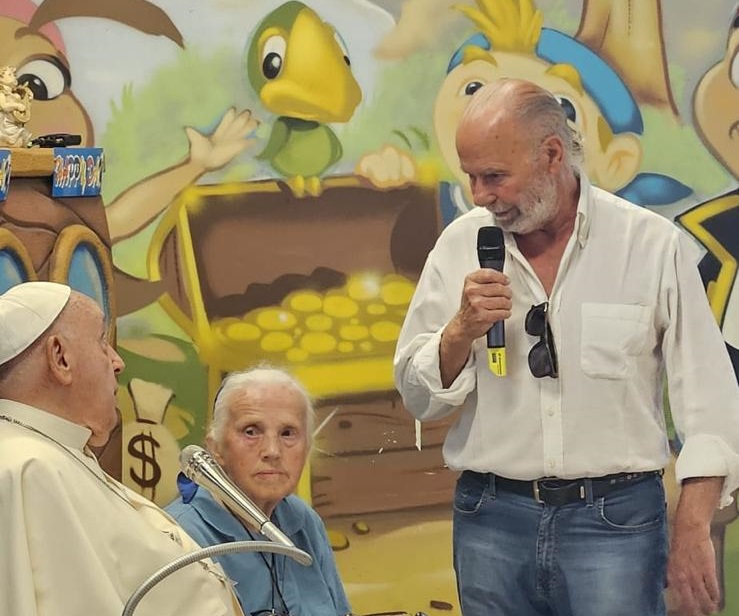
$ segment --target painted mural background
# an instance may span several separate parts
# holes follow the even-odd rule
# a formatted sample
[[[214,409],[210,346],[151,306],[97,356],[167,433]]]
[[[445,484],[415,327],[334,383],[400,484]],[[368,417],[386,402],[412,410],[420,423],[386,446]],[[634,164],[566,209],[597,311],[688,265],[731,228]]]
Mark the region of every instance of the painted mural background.
[[[106,150],[103,198],[112,248],[118,349],[127,364],[118,394],[123,426],[105,453],[127,484],[164,505],[174,497],[178,449],[203,438],[208,405],[223,374],[266,359],[292,369],[319,400],[315,449],[299,490],[324,517],[355,612],[459,614],[451,562],[450,503],[455,474],[442,466],[441,445],[450,420],[415,426],[391,384],[393,345],[426,255],[441,228],[471,205],[454,150],[454,128],[467,100],[479,86],[503,75],[531,78],[556,93],[585,141],[587,172],[595,183],[674,220],[693,236],[706,253],[700,265],[707,292],[735,364],[739,369],[739,295],[734,292],[739,236],[739,17],[732,1],[640,0],[308,0],[304,4],[277,0],[44,0],[6,0],[0,10],[0,64],[15,64],[36,93],[30,129],[33,133],[71,132]],[[716,514],[713,532],[726,595],[724,614],[739,616],[739,526],[736,503]]]

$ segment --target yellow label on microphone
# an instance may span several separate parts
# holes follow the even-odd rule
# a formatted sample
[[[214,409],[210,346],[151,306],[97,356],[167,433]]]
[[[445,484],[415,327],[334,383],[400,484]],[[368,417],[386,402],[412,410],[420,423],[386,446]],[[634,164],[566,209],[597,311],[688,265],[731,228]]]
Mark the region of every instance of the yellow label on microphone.
[[[497,376],[506,376],[506,351],[504,347],[498,348],[488,348],[488,363],[490,371]]]

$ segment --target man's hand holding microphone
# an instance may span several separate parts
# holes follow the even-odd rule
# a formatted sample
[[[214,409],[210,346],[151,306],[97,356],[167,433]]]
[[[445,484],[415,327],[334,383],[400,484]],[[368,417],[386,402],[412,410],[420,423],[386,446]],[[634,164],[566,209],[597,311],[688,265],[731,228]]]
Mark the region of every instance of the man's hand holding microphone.
[[[465,278],[459,310],[446,326],[442,334],[440,349],[440,370],[443,387],[448,388],[461,371],[467,361],[472,344],[479,337],[486,335],[489,354],[489,364],[492,371],[499,376],[505,376],[505,356],[504,321],[511,316],[512,307],[510,281],[502,271],[505,257],[502,229],[495,227],[482,227],[478,235],[478,258],[482,268],[468,274]]]

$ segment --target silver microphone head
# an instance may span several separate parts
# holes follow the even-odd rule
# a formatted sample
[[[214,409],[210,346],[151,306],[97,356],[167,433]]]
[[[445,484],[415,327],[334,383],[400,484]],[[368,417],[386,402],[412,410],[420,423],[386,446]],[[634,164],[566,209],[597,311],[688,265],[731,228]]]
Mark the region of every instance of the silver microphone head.
[[[198,479],[202,474],[205,468],[213,469],[217,468],[222,471],[219,465],[208,451],[199,446],[191,444],[182,449],[179,459],[180,461],[180,467],[184,474],[193,482],[198,483]]]
[[[227,508],[250,527],[275,542],[290,547],[295,547],[293,542],[275,525],[269,519],[232,481],[210,453],[196,445],[187,445],[180,454],[180,466],[182,471],[190,480],[207,489],[218,502]]]

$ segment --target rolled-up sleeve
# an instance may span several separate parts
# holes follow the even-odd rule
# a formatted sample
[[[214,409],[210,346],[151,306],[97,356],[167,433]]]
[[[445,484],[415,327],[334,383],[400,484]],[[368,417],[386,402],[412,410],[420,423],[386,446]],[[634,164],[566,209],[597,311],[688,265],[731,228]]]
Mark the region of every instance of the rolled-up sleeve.
[[[419,281],[400,334],[394,360],[394,372],[395,382],[407,409],[419,420],[438,419],[450,413],[463,402],[476,385],[476,372],[472,352],[462,371],[448,388],[442,387],[439,364],[439,347],[443,330],[458,308],[460,297],[446,289],[433,262],[434,255],[432,251]]]
[[[732,503],[733,499],[732,494],[739,486],[739,454],[723,438],[710,434],[697,434],[687,438],[677,459],[675,471],[677,480],[681,482],[685,479],[692,477],[725,477],[720,501],[720,506],[724,507]]]
[[[674,271],[665,273],[665,290],[668,324],[663,342],[663,351],[666,362],[670,407],[677,434],[682,446],[676,464],[676,477],[678,481],[693,477],[721,476],[725,478],[720,505],[724,507],[732,502],[731,494],[739,487],[739,386],[720,330],[709,305],[697,270],[694,250],[684,237],[676,243]]]

